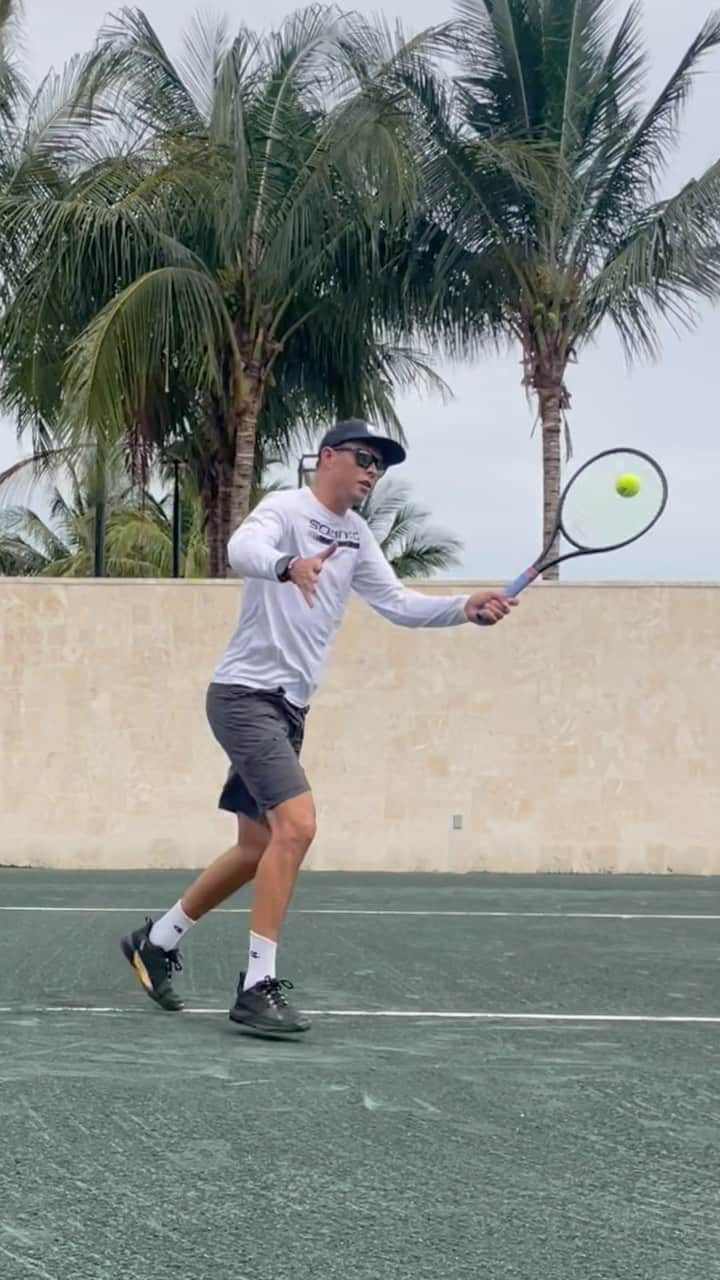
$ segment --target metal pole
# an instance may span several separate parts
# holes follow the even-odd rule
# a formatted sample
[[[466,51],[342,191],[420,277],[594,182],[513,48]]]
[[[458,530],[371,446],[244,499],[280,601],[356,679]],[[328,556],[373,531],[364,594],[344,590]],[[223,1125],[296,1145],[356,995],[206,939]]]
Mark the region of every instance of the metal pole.
[[[176,458],[173,463],[174,475],[173,509],[172,516],[172,578],[180,578],[181,538],[181,514],[180,491],[180,463]]]
[[[104,495],[96,499],[95,508],[94,535],[94,577],[104,577],[105,567],[105,540],[106,506]]]
[[[303,486],[304,464],[308,461],[316,461],[318,455],[314,454],[304,454],[300,459],[298,466],[298,488],[302,488]]]

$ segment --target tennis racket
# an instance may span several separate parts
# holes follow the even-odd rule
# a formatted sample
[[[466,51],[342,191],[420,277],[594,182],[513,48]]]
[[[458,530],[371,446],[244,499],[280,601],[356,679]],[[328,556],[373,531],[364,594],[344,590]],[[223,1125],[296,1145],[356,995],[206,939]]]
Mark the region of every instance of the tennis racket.
[[[662,468],[649,454],[630,448],[617,448],[604,451],[589,459],[571,478],[562,492],[553,532],[541,554],[531,566],[503,588],[506,597],[515,597],[549,567],[574,558],[611,552],[627,546],[644,536],[660,519],[668,501],[668,483]],[[624,477],[637,481],[637,491],[625,497],[616,487]],[[551,548],[559,532],[572,549],[551,556]]]

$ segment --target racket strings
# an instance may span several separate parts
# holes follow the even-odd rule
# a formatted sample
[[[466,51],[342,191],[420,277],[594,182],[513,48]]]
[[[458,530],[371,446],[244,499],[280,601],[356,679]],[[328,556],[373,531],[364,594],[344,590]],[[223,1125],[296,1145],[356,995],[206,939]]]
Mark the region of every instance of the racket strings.
[[[577,548],[592,550],[608,549],[626,544],[642,536],[655,522],[663,510],[667,495],[667,487],[663,474],[652,460],[639,453],[618,450],[597,458],[580,470],[565,492],[560,515],[562,533]],[[629,475],[638,481],[637,490],[632,496],[624,496],[617,488],[620,477]]]

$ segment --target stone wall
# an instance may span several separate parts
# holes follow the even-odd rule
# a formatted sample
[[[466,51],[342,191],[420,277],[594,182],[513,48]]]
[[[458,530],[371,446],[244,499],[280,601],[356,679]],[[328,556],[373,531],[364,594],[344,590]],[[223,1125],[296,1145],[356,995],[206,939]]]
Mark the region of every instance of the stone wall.
[[[529,589],[513,617],[497,628],[413,631],[392,626],[355,601],[335,644],[326,680],[309,714],[305,764],[315,788],[320,826],[309,868],[404,871],[578,871],[720,873],[720,587],[712,585],[542,585]],[[204,720],[205,689],[235,619],[241,587],[235,582],[64,581],[0,580],[0,863],[64,868],[198,867],[233,840],[233,821],[215,808],[227,765]],[[456,590],[444,584],[421,590]]]

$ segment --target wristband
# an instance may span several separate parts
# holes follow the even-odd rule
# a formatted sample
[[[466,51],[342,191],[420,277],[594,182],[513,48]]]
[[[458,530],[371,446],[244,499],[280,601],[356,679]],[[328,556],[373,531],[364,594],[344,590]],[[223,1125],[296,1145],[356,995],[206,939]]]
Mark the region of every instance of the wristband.
[[[297,558],[293,556],[284,556],[276,563],[276,574],[279,582],[287,582],[289,579],[289,571],[292,565]]]

